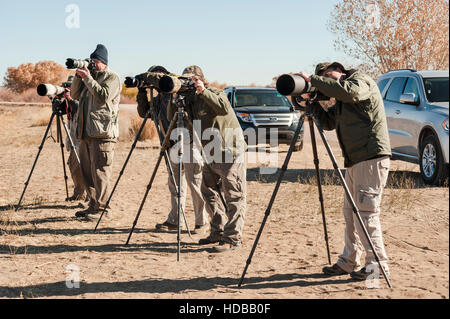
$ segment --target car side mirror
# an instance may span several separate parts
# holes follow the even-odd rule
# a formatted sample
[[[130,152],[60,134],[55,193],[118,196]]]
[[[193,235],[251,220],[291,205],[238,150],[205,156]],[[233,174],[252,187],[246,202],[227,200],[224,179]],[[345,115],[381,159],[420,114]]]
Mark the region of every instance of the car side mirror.
[[[419,98],[415,96],[417,95],[413,93],[405,93],[400,96],[400,103],[405,104],[419,105]]]

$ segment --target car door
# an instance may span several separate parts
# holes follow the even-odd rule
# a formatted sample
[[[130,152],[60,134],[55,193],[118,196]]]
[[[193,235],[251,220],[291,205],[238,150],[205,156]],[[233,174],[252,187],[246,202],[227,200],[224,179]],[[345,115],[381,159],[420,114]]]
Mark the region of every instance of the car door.
[[[414,94],[417,100],[417,103],[396,103],[395,112],[396,119],[399,124],[398,128],[403,134],[398,147],[398,151],[406,155],[415,156],[418,158],[419,154],[418,145],[418,141],[421,128],[422,114],[421,115],[423,109],[420,105],[423,100],[419,91],[419,83],[415,77],[408,77],[404,88],[402,94]]]
[[[391,82],[384,99],[384,102],[389,134],[391,147],[392,151],[397,153],[402,144],[404,144],[405,134],[401,128],[402,125],[399,118],[399,111],[400,97],[402,93],[406,83],[408,77],[395,77]]]

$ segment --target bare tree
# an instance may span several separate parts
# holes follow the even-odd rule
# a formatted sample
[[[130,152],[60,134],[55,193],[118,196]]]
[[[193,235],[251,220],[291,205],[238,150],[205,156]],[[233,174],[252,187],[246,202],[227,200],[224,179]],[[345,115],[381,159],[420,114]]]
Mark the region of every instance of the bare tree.
[[[378,75],[394,69],[410,68],[419,69],[449,69],[449,2],[444,0],[342,0],[335,7],[328,22],[328,29],[338,37],[334,42],[335,49],[340,50],[363,62],[362,67],[369,73]]]

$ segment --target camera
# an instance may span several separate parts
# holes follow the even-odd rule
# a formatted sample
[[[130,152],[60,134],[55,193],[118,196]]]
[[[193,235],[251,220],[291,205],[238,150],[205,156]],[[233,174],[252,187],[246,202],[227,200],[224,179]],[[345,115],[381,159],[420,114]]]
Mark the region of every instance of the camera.
[[[66,61],[66,67],[69,69],[81,69],[85,67],[90,71],[95,71],[95,64],[92,59],[78,59],[68,58]]]
[[[73,76],[69,76],[67,81],[62,83],[61,86],[54,85],[50,84],[42,84],[38,85],[37,90],[38,95],[43,96],[49,96],[52,102],[52,111],[57,112],[63,115],[67,113],[67,106],[64,99],[63,95],[66,88],[70,88],[73,80]],[[51,96],[56,96],[52,98]]]
[[[134,87],[141,88],[145,88],[150,87],[138,76],[136,77],[126,77],[124,83],[126,88],[136,88]]]
[[[194,82],[191,78],[181,76],[179,77],[170,76],[166,75],[161,78],[159,82],[159,87],[162,92],[170,94],[175,93],[182,95],[186,95],[191,93],[196,90]]]

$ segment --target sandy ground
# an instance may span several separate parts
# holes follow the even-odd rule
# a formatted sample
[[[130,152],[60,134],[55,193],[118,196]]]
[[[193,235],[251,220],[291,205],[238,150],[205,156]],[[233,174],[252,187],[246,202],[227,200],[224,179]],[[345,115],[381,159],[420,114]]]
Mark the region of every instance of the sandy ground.
[[[262,162],[248,164],[248,206],[244,232],[244,241],[242,250],[220,254],[210,253],[211,246],[198,246],[197,241],[204,236],[182,234],[181,262],[177,262],[177,233],[155,232],[155,223],[164,221],[169,210],[168,175],[164,166],[159,171],[129,246],[124,246],[158,155],[157,143],[153,141],[139,142],[112,199],[113,218],[102,222],[98,233],[92,233],[96,222],[82,222],[74,218],[78,203],[66,203],[60,147],[50,139],[46,142],[24,198],[24,208],[15,214],[12,208],[19,199],[46,127],[33,125],[49,116],[49,108],[22,108],[0,107],[0,257],[0,298],[246,298],[250,299],[273,298],[449,298],[449,188],[425,187],[421,181],[416,165],[393,161],[382,204],[382,224],[386,248],[390,259],[392,290],[381,279],[378,289],[368,289],[365,282],[353,282],[346,276],[328,278],[321,275],[322,266],[328,265],[309,134],[306,126],[304,151],[294,154],[241,289],[237,286],[275,185],[277,175],[262,175],[259,170],[269,164]],[[344,220],[341,212],[343,189],[333,171],[324,147],[320,142],[319,147],[326,215],[332,261],[336,261],[343,248]],[[117,143],[114,164],[113,184],[117,178],[131,146],[131,140]],[[69,289],[66,285],[67,277],[74,274],[70,269],[79,269],[80,287]],[[327,136],[340,166],[344,164],[333,132]],[[127,108],[121,112],[122,133],[126,134],[126,126],[134,110]],[[188,194],[186,213],[190,228],[194,225],[192,205]],[[288,148],[284,145],[279,149],[277,166],[281,167]]]

